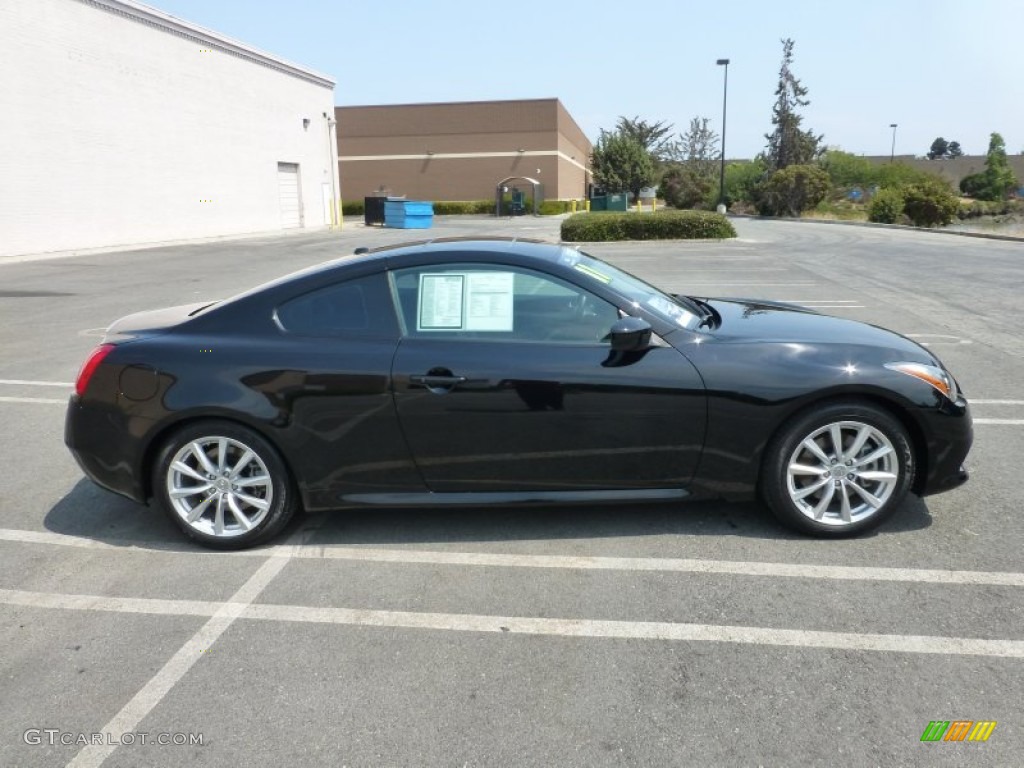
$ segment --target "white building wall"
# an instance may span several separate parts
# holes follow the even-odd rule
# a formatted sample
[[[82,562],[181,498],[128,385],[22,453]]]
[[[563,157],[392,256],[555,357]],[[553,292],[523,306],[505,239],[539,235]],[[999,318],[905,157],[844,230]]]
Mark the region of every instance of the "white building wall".
[[[120,0],[4,0],[0,5],[0,224],[0,256],[281,230],[277,163],[299,163],[303,227],[318,228],[331,226],[330,204],[324,198],[324,184],[333,199],[339,197],[336,150],[328,120],[334,116],[332,81],[141,5]]]

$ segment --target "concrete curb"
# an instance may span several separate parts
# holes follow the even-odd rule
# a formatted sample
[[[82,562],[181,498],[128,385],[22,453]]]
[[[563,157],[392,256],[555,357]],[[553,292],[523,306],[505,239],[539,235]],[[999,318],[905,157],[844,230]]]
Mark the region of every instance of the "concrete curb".
[[[750,214],[728,213],[727,218],[738,218],[768,221],[787,222],[803,224],[820,224],[903,230],[948,235],[1024,243],[1024,236],[1005,235],[990,233],[962,231],[870,222],[820,219],[794,219],[778,217],[759,216]]]

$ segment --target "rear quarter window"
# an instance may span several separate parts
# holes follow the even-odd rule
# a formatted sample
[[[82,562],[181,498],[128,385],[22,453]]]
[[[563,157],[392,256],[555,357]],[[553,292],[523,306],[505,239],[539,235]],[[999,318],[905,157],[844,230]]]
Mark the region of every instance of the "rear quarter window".
[[[398,337],[398,328],[388,285],[383,272],[324,287],[288,300],[277,307],[275,314],[280,327],[288,333],[313,337],[366,336]]]

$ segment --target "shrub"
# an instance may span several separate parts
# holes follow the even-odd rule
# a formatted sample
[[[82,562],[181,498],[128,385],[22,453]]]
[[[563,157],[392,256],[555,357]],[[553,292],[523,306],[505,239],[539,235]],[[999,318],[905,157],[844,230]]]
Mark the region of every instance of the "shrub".
[[[479,200],[477,201],[434,201],[433,206],[435,215],[462,215],[486,213],[493,213],[495,208],[495,200]]]
[[[676,166],[665,173],[659,187],[659,196],[663,198],[668,206],[679,209],[691,209],[703,204],[711,191],[718,188],[709,177],[699,175],[691,169]]]
[[[905,192],[904,211],[915,225],[928,227],[949,224],[957,214],[960,206],[957,198],[944,186],[922,184],[909,187]]]
[[[627,240],[686,239],[720,239],[737,236],[733,226],[723,215],[705,211],[662,211],[655,213],[580,213],[565,219],[561,226],[561,240],[568,242],[587,242]]]
[[[364,202],[361,200],[355,200],[351,201],[342,201],[342,214],[345,216],[362,216],[364,213]]]
[[[814,207],[827,197],[830,187],[828,174],[820,168],[810,165],[791,165],[774,173],[762,184],[756,203],[759,213],[772,216],[799,216],[801,212]]]
[[[978,198],[984,195],[987,188],[987,179],[984,172],[979,172],[964,177],[959,183],[959,189],[965,195],[974,198]]]
[[[567,213],[571,210],[571,202],[562,200],[543,200],[539,207],[539,215],[557,215]],[[578,206],[582,206],[582,201],[578,201]]]
[[[868,220],[872,222],[891,224],[899,222],[903,214],[905,202],[903,192],[897,188],[880,189],[872,198],[868,206]]]

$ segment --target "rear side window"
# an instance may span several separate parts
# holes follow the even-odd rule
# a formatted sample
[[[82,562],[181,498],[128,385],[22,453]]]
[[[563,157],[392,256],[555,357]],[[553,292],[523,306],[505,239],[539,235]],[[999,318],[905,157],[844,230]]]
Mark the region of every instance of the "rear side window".
[[[398,337],[398,330],[389,289],[383,272],[323,287],[290,300],[279,306],[276,311],[277,320],[284,330],[297,335],[321,337],[352,336],[373,336]]]

